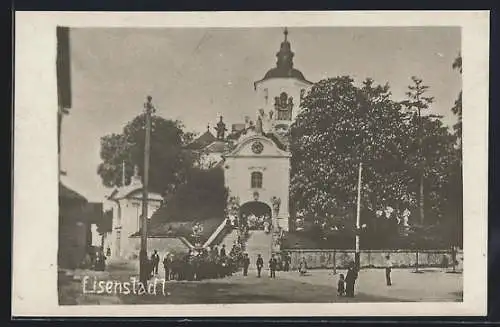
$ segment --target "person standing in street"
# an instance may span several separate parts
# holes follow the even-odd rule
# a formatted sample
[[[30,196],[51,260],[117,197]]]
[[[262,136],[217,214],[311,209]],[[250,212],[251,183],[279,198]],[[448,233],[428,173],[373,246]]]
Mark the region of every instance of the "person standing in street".
[[[346,295],[345,288],[345,282],[344,275],[342,274],[340,274],[337,286],[337,292],[338,296],[344,296]]]
[[[357,268],[356,268],[354,263],[350,263],[346,276],[345,280],[346,288],[346,296],[349,297],[354,297],[354,295],[355,283],[358,277],[358,273]]]
[[[165,280],[170,280],[171,278],[172,260],[169,253],[167,253],[164,258],[163,260],[163,264],[165,272]]]
[[[154,252],[152,256],[151,257],[151,261],[153,266],[152,269],[154,274],[157,275],[158,275],[158,268],[160,260],[160,258],[158,254],[157,250],[154,250]]]
[[[386,255],[385,270],[386,282],[387,286],[391,286],[392,285],[391,276],[392,266],[392,262],[389,254]]]
[[[220,252],[220,257],[222,258],[226,257],[226,253],[225,244],[223,244],[221,249]]]
[[[245,253],[243,260],[243,275],[246,276],[248,275],[248,269],[250,264],[250,260],[247,253]]]
[[[277,262],[276,257],[275,259],[274,254],[269,261],[270,277],[272,278],[276,278],[276,274]]]
[[[304,276],[307,272],[307,262],[305,257],[303,257],[299,263],[299,272],[301,276]]]
[[[288,272],[290,268],[291,258],[289,253],[286,253],[284,257],[284,271],[287,272]]]
[[[257,271],[258,275],[257,276],[259,279],[261,276],[261,271],[263,267],[264,263],[263,260],[260,253],[259,255],[258,253],[258,257],[256,261]]]

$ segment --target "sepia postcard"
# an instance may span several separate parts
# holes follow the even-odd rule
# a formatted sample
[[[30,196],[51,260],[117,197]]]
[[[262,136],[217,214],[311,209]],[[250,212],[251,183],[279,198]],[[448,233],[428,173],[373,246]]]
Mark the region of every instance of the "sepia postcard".
[[[191,13],[15,12],[14,186],[12,316],[145,316],[151,317],[268,316],[478,316],[487,314],[487,177],[489,45],[489,11],[323,12],[195,12]]]

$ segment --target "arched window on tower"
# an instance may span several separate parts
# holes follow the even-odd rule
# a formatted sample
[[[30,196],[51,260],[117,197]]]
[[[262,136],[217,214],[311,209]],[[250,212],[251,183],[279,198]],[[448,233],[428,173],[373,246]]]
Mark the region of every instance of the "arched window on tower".
[[[251,175],[251,188],[262,188],[263,176],[264,175],[260,172],[252,172]]]

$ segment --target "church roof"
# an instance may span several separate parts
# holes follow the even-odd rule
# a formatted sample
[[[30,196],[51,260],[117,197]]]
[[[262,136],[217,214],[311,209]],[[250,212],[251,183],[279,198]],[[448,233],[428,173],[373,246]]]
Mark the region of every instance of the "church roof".
[[[199,150],[204,148],[217,140],[215,136],[209,131],[207,130],[206,132],[192,142],[187,145],[186,148],[192,150]]]
[[[230,150],[231,148],[229,144],[227,142],[218,140],[214,142],[213,142],[203,149],[205,152],[212,153],[223,153]]]
[[[237,132],[242,130],[245,129],[246,125],[245,123],[234,123],[236,124],[232,124],[232,132]]]
[[[280,135],[276,133],[271,133],[265,133],[265,136],[271,139],[276,145],[276,146],[282,150],[287,151],[289,146],[289,142],[288,138]]]
[[[132,177],[130,184],[119,188],[115,188],[112,192],[108,197],[109,200],[117,200],[129,197],[133,194],[143,190],[143,185],[139,175],[138,175],[137,170]],[[152,192],[148,192],[148,200],[153,200],[162,201],[163,197],[160,194]],[[140,196],[142,199],[142,194]]]
[[[274,78],[295,78],[299,80],[303,81],[307,83],[313,83],[306,80],[306,79],[303,74],[300,70],[293,68],[289,68],[289,69],[277,67],[269,70],[265,75],[263,79],[258,82],[269,79]]]
[[[60,181],[59,186],[59,197],[60,199],[69,200],[74,200],[84,202],[89,202],[86,198],[75,191],[66,186],[62,183]]]
[[[291,51],[291,47],[290,43],[287,38],[288,32],[286,27],[284,33],[285,37],[284,40],[281,44],[279,52],[276,54],[277,60],[276,67],[271,69],[265,74],[264,78],[254,83],[254,87],[259,83],[268,79],[275,78],[294,78],[308,84],[314,84],[306,79],[301,71],[293,67],[293,62],[294,52]]]

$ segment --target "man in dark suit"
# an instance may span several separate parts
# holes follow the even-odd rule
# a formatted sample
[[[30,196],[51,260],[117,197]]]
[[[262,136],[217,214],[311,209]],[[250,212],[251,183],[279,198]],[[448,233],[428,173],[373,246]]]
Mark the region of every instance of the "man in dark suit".
[[[351,263],[348,269],[347,274],[345,279],[346,285],[346,296],[349,297],[354,297],[354,295],[355,283],[358,277],[358,273],[357,268],[356,268],[354,263]]]
[[[153,267],[152,268],[154,274],[157,275],[158,275],[158,268],[160,260],[160,258],[158,254],[157,250],[154,250],[154,252],[152,256],[151,257],[151,262]]]
[[[247,253],[245,253],[243,260],[243,275],[246,276],[247,276],[248,272],[248,269],[250,264],[250,260]]]
[[[276,278],[276,274],[277,262],[276,257],[275,259],[274,254],[269,261],[270,277],[272,278]]]
[[[258,254],[258,257],[256,261],[257,270],[258,276],[256,277],[260,278],[261,276],[261,271],[264,264],[263,260],[260,254]]]

